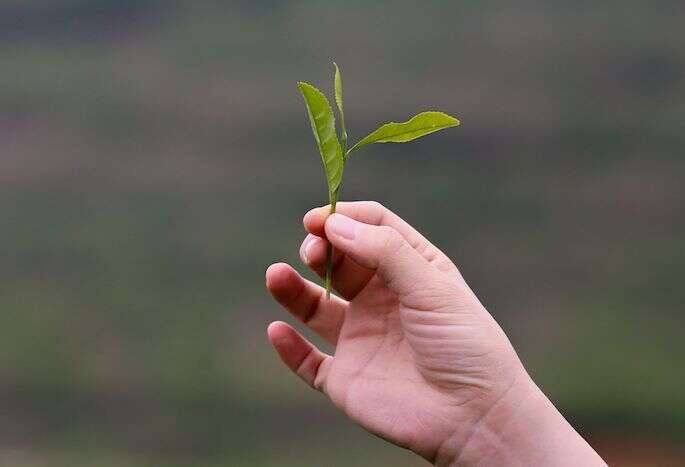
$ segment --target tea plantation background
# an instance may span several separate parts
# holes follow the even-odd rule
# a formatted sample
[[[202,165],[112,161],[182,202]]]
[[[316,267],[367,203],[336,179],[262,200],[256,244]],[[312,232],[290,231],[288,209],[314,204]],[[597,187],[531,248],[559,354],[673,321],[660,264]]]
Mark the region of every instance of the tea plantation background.
[[[685,6],[681,1],[564,2],[555,0],[424,2],[302,1],[4,0],[0,10],[0,464],[15,466],[368,466],[423,465],[419,459],[357,429],[280,365],[264,336],[269,321],[286,317],[263,291],[263,272],[270,262],[283,259],[298,265],[302,213],[326,200],[324,175],[295,82],[306,79],[330,91],[333,59],[341,65],[345,81],[349,133],[356,140],[385,120],[401,121],[422,110],[438,108],[460,116],[464,126],[412,144],[374,146],[348,165],[344,199],[377,199],[403,216],[450,254],[491,312],[507,331],[531,373],[572,422],[609,460],[629,465],[675,465],[685,460],[685,370],[683,346],[685,205]]]

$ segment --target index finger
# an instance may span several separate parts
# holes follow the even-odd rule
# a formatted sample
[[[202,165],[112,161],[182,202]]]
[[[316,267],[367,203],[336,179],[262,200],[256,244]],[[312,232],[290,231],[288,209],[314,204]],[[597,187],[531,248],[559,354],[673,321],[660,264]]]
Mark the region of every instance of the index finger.
[[[366,224],[379,226],[384,225],[394,229],[403,236],[405,240],[427,260],[440,270],[446,272],[458,272],[456,267],[443,252],[436,247],[414,228],[400,217],[376,201],[357,201],[355,202],[337,202],[336,207],[336,212]],[[311,210],[305,214],[303,221],[305,229],[311,233],[320,237],[325,237],[325,223],[330,213],[330,206],[323,206]]]

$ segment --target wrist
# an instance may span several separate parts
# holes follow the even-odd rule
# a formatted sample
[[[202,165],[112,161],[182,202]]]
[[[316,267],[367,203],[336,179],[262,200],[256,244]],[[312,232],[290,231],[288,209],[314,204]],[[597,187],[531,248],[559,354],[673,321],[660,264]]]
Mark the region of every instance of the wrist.
[[[493,403],[488,407],[466,432],[459,434],[444,442],[435,459],[435,465],[443,467],[468,466],[525,465],[529,466],[542,465],[551,466],[606,465],[590,446],[569,424],[523,369],[507,390]]]

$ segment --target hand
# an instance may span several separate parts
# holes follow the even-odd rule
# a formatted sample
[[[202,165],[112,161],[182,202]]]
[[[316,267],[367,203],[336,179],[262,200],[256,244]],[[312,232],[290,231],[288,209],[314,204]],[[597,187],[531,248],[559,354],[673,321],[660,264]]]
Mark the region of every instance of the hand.
[[[508,464],[547,465],[604,465],[595,453],[565,421],[529,378],[506,336],[466,284],[456,266],[441,251],[399,217],[375,202],[337,203],[337,214],[328,216],[329,207],[313,209],[303,217],[308,234],[299,250],[303,262],[323,277],[328,240],[335,246],[333,285],[342,298],[333,295],[327,300],[323,288],[303,278],[287,264],[273,264],[267,271],[266,286],[279,303],[336,348],[334,357],[323,353],[284,322],[273,322],[268,329],[269,339],[286,365],[311,386],[325,393],[337,407],[370,432],[413,451],[437,465]],[[550,433],[542,437],[540,430]]]

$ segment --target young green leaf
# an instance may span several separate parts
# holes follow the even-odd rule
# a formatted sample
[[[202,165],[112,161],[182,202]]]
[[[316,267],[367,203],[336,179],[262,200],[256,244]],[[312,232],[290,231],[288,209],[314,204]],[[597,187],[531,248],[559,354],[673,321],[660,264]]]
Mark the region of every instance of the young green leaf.
[[[314,137],[317,143],[323,162],[328,182],[330,198],[336,192],[341,183],[343,171],[343,153],[336,133],[335,118],[329,102],[323,93],[309,83],[299,82],[298,86],[304,98],[308,113]]]
[[[347,141],[347,135],[345,123],[345,119],[344,106],[342,80],[341,73],[337,64],[334,62],[335,71],[334,82],[335,100],[339,111],[341,131],[341,135],[343,151],[346,151]]]
[[[347,153],[348,155],[353,152],[369,144],[394,142],[398,143],[407,142],[443,129],[458,126],[461,121],[443,112],[429,111],[416,115],[406,122],[400,123],[391,122],[382,126],[364,138],[353,146]]]

